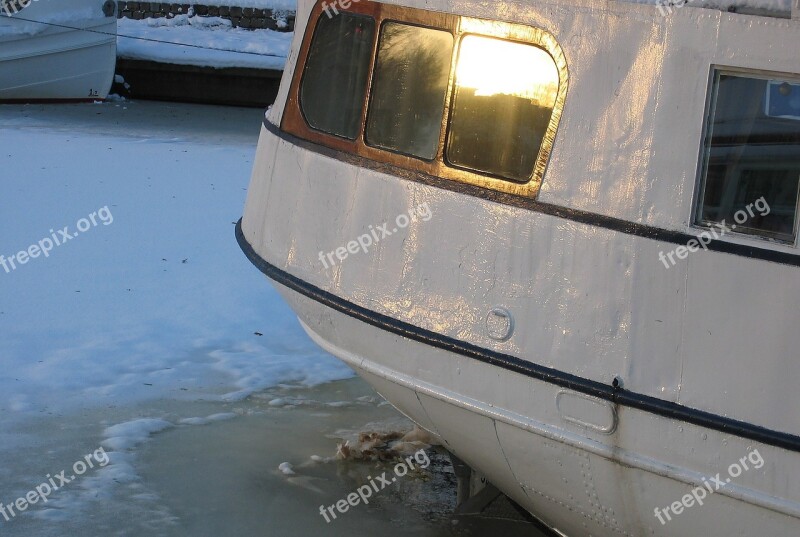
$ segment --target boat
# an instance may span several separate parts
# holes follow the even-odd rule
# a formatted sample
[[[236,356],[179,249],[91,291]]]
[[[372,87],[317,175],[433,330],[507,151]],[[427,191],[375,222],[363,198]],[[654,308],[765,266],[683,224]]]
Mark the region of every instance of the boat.
[[[90,0],[0,0],[0,102],[51,102],[92,101],[105,99],[112,85],[116,60],[116,5],[114,1]]]
[[[468,469],[467,496],[477,501],[487,481],[557,535],[573,537],[735,535],[800,536],[800,414],[796,410],[800,370],[798,210],[800,167],[800,11],[797,3],[752,0],[674,4],[609,0],[312,2],[300,0],[295,38],[277,99],[265,115],[242,219],[236,227],[237,242],[251,262],[275,285],[314,342],[348,364],[394,406],[435,437]]]

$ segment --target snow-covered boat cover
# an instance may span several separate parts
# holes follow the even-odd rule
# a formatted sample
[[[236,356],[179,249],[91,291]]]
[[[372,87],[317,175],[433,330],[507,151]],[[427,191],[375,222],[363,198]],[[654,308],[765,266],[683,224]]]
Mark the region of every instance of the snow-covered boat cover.
[[[677,7],[687,6],[712,9],[718,9],[724,11],[734,10],[748,13],[753,12],[776,13],[787,15],[791,13],[793,0],[679,0],[619,0],[624,2]]]

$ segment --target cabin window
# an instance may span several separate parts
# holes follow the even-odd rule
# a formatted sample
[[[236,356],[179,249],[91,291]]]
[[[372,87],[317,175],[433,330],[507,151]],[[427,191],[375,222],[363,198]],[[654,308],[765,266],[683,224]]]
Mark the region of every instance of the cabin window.
[[[366,143],[373,146],[430,160],[437,156],[453,46],[453,36],[449,32],[393,22],[383,24],[379,42],[366,130]]]
[[[704,149],[705,155],[701,193],[697,221],[701,225],[722,225],[737,232],[793,244],[796,238],[798,194],[800,182],[800,82],[796,81],[731,73],[717,72],[715,75],[710,117]]]
[[[455,73],[455,86],[446,153],[446,158],[452,165],[505,178],[523,183],[530,180],[552,115],[559,88],[558,68],[550,55],[542,49],[532,45],[473,35],[467,35],[462,39]]]
[[[314,129],[352,140],[359,134],[364,103],[368,73],[370,68],[375,22],[371,17],[347,13],[342,13],[333,17],[324,16],[319,18],[309,52],[300,91],[300,107],[309,125]]]
[[[336,9],[329,0],[317,0],[309,18],[280,126],[283,131],[335,152],[335,158],[358,160],[417,181],[453,181],[522,197],[537,197],[553,147],[568,88],[567,60],[555,37],[542,28],[365,0],[350,3],[346,9]]]

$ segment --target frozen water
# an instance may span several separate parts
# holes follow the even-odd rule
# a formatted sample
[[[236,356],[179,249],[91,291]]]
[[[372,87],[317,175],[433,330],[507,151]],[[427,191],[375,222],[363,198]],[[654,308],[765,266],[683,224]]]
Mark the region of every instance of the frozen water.
[[[349,535],[358,530],[393,535],[481,534],[509,529],[501,524],[483,528],[485,521],[449,520],[455,491],[444,463],[434,473],[418,475],[329,525],[319,516],[319,506],[335,504],[384,463],[335,460],[337,445],[372,421],[390,429],[411,426],[340,362],[317,348],[305,335],[289,308],[239,250],[232,234],[243,205],[263,113],[259,110],[129,102],[62,106],[0,106],[0,255],[17,261],[7,272],[0,262],[0,501],[7,508],[28,497],[6,521],[0,513],[0,534],[5,536],[116,535]],[[19,253],[65,229],[75,237],[25,261]]]

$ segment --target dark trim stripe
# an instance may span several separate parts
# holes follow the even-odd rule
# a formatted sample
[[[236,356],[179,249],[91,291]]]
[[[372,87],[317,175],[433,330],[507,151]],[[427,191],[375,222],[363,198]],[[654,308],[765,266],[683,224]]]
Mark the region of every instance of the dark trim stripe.
[[[772,430],[766,428],[629,391],[530,362],[511,355],[500,353],[424,329],[363,307],[315,286],[280,269],[264,260],[252,247],[242,233],[241,218],[236,227],[236,238],[244,254],[259,270],[272,280],[332,309],[388,332],[437,348],[462,355],[488,364],[558,386],[603,399],[621,405],[740,437],[793,451],[800,452],[800,436]]]
[[[291,144],[313,152],[363,168],[380,172],[443,189],[488,200],[493,202],[516,207],[584,224],[667,243],[685,245],[697,236],[683,232],[670,230],[624,220],[604,215],[542,202],[535,199],[503,193],[402,168],[326,147],[303,139],[283,131],[265,118],[263,122],[264,126],[270,133]],[[790,253],[764,248],[718,240],[712,240],[707,246],[707,250],[800,267],[800,254]]]

